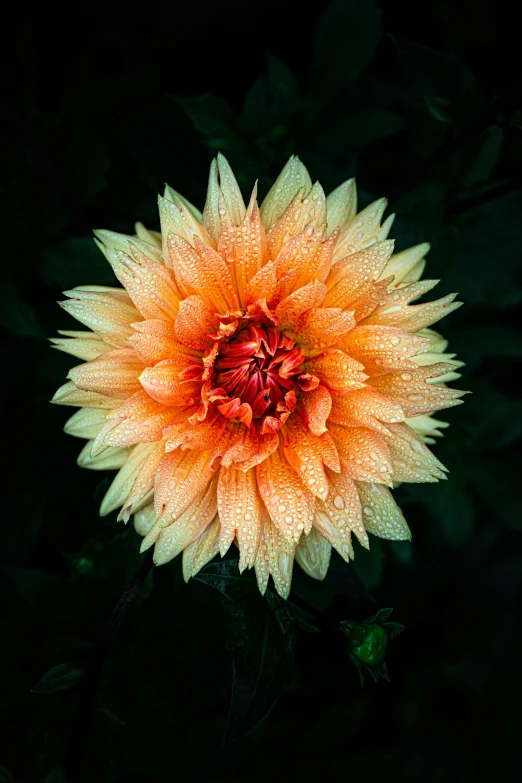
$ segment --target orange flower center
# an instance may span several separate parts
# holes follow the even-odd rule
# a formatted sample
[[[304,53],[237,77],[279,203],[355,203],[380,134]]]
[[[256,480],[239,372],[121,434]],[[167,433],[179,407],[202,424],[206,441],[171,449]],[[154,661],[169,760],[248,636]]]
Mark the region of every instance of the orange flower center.
[[[207,382],[205,397],[214,404],[225,418],[238,420],[248,427],[255,425],[261,435],[279,430],[295,407],[299,390],[310,390],[310,376],[302,373],[305,357],[293,338],[270,326],[252,322],[240,318],[227,323],[222,319],[219,334],[214,335],[216,341],[212,349],[208,351],[203,361],[206,368],[203,377]]]

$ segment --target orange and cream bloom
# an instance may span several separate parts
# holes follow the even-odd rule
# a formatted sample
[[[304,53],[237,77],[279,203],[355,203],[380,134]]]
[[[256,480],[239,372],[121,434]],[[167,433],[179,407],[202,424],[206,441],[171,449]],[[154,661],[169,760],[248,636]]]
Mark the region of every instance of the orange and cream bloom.
[[[433,302],[410,304],[437,284],[433,279],[421,282],[427,243],[393,254],[393,241],[388,238],[394,215],[380,223],[387,203],[383,198],[357,213],[355,180],[345,182],[327,197],[296,156],[290,159],[259,208],[255,188],[247,207],[227,160],[220,155],[211,164],[208,194],[203,214],[169,186],[159,201],[161,234],[137,224],[135,237],[97,230],[97,241],[123,288],[81,286],[67,293],[63,308],[91,331],[62,332],[54,346],[82,360],[52,401],[81,408],[67,422],[65,432],[88,440],[79,457],[81,467],[118,471],[102,503],[101,515],[119,508],[124,522],[134,515],[135,529],[144,536],[142,550],[154,546],[154,563],[163,565],[181,552],[186,580],[234,543],[239,549],[239,570],[254,567],[261,592],[265,591],[270,574],[280,595],[289,596],[294,558],[312,578],[325,578],[333,546],[346,561],[354,557],[352,534],[367,548],[370,534],[391,540],[410,539],[410,531],[389,489],[402,482],[433,482],[445,477],[445,469],[426,446],[446,423],[431,418],[432,412],[458,404],[463,393],[447,387],[459,365],[445,350],[445,340],[428,327],[458,307],[453,294]]]

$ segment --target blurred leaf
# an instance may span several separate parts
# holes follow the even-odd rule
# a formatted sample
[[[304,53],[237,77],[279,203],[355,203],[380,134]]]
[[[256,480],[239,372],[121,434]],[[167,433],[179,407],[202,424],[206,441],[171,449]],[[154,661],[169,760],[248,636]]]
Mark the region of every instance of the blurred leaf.
[[[380,14],[372,0],[333,0],[319,23],[312,64],[312,80],[316,91],[322,95],[334,93],[357,79],[367,64],[371,61],[380,38],[381,22]]]
[[[0,763],[0,783],[17,783],[14,777],[4,765]]]
[[[493,170],[498,161],[500,154],[504,136],[504,132],[502,128],[494,126],[485,129],[473,143],[469,145],[465,155],[469,158],[469,165],[463,181],[466,186],[472,185],[489,180]]]
[[[255,593],[252,597],[243,601],[224,604],[229,617],[228,647],[233,652],[233,674],[232,695],[225,738],[227,742],[239,739],[254,730],[270,713],[292,676],[293,668],[294,628],[289,624],[284,632],[268,602]]]
[[[68,783],[68,780],[61,766],[57,766],[48,773],[43,779],[42,783]]]
[[[13,282],[4,279],[2,290],[2,299],[0,307],[0,325],[12,333],[22,337],[27,337],[41,340],[46,338],[45,332],[38,320],[36,315],[28,303],[23,297],[18,287]]]
[[[96,245],[93,238],[81,236],[79,237],[70,237],[45,249],[43,255],[43,275],[46,282],[58,286],[63,290],[69,289],[79,285],[93,284],[98,285],[119,285],[110,265]]]
[[[442,98],[431,96],[424,96],[424,101],[427,106],[429,111],[434,118],[440,122],[446,123],[450,123],[452,122],[450,101],[446,98]]]
[[[361,146],[395,134],[402,130],[404,126],[404,119],[387,110],[375,109],[364,109],[355,111],[344,117],[337,123],[332,124],[327,130],[317,137],[321,144],[341,147],[345,145],[350,146]]]
[[[175,100],[192,122],[197,132],[201,134],[210,148],[216,151],[245,151],[248,147],[239,129],[236,115],[228,102],[223,98],[206,93],[199,96],[191,98],[175,96]]]
[[[386,631],[390,640],[393,640],[405,630],[405,626],[399,623],[391,621],[392,622],[386,622],[382,623],[382,626]]]
[[[42,676],[40,680],[32,687],[31,692],[44,695],[51,694],[73,687],[84,679],[86,668],[84,664],[77,662],[67,662],[56,666],[52,668]]]
[[[267,75],[268,85],[274,98],[275,107],[279,113],[287,113],[300,103],[300,93],[297,81],[288,67],[281,61],[271,55],[268,55],[267,62]]]
[[[251,572],[240,574],[238,567],[238,559],[223,560],[205,565],[194,578],[194,579],[214,588],[229,600],[234,601],[249,595],[255,590],[257,591],[257,585]]]

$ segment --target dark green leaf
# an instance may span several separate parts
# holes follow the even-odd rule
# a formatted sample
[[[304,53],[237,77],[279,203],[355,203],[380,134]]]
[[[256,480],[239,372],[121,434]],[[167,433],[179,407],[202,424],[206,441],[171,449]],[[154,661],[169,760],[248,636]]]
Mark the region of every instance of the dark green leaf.
[[[210,148],[216,151],[228,151],[232,150],[245,151],[247,145],[238,128],[237,118],[229,104],[223,98],[206,93],[193,98],[176,96],[175,100],[192,122],[195,128],[203,137]]]
[[[336,146],[363,146],[374,141],[396,134],[405,127],[403,118],[389,111],[378,109],[366,109],[356,111],[344,117],[338,122],[332,125],[318,137],[321,144]]]
[[[464,184],[468,186],[489,180],[498,161],[504,136],[504,132],[502,128],[494,126],[485,129],[475,142],[469,146],[466,152],[469,159],[469,163],[465,177],[463,179]]]
[[[371,0],[333,0],[319,24],[314,50],[312,69],[312,77],[315,88],[321,95],[334,93],[351,83],[357,78],[372,58],[379,41],[381,25],[380,13]]]
[[[77,662],[67,662],[56,666],[52,668],[42,676],[40,680],[35,684],[31,690],[34,693],[45,695],[51,694],[73,687],[83,680],[86,672],[86,668],[84,664]]]
[[[199,581],[217,590],[228,599],[232,601],[236,601],[242,598],[250,596],[258,589],[254,578],[252,572],[247,572],[241,575],[238,568],[238,559],[232,560],[224,560],[206,565],[194,578]]]
[[[0,326],[19,336],[38,339],[45,339],[45,332],[39,322],[36,315],[21,293],[17,286],[12,282],[4,279],[2,289],[2,299],[0,307]]]
[[[43,274],[47,283],[56,285],[65,290],[80,285],[94,284],[101,285],[116,285],[117,281],[110,265],[96,245],[93,238],[82,236],[80,237],[70,237],[56,244],[49,247],[44,251]]]
[[[393,622],[386,622],[382,623],[382,626],[386,631],[390,640],[394,639],[401,633],[405,630],[405,626],[399,623],[391,621]]]

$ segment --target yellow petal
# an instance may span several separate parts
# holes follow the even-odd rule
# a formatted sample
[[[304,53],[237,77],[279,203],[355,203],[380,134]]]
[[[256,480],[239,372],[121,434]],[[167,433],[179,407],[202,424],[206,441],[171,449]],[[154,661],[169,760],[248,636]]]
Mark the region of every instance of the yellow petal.
[[[381,538],[392,540],[411,540],[411,533],[402,513],[395,501],[390,490],[380,484],[356,482],[362,506],[364,523],[367,531]]]
[[[295,559],[304,571],[311,577],[318,580],[323,580],[327,573],[330,561],[331,553],[331,545],[321,533],[317,529],[313,528],[307,536],[302,536],[298,545],[295,551]]]
[[[258,548],[261,534],[263,511],[263,506],[258,493],[254,467],[246,472],[221,466],[219,475],[218,492],[218,511],[220,522],[220,551],[222,556],[227,552],[233,540],[237,537],[240,553],[239,569],[241,573],[246,567],[252,567]]]
[[[312,182],[307,170],[297,156],[292,156],[272,186],[261,206],[261,218],[266,229],[270,229],[291,203],[298,191],[302,189],[306,194],[312,189]]]

